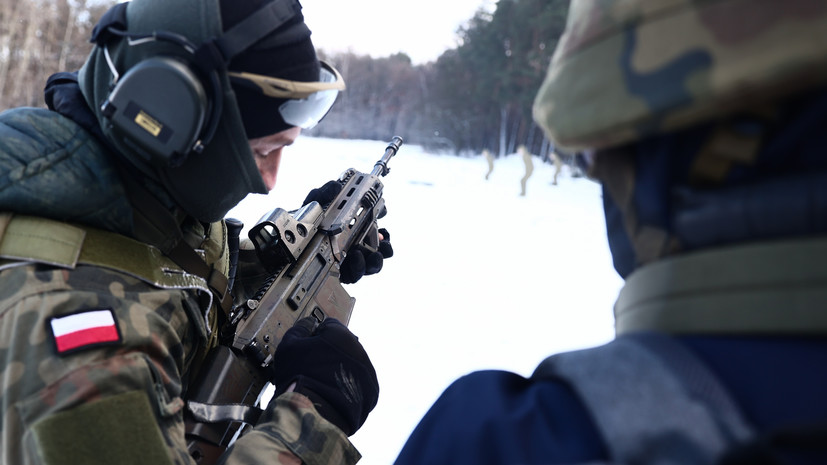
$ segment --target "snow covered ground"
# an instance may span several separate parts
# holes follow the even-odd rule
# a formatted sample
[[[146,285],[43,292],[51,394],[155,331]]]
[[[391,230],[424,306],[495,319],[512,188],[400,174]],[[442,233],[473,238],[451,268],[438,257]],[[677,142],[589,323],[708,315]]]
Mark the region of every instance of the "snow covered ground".
[[[420,146],[404,145],[390,163],[391,173],[383,179],[388,214],[379,225],[389,230],[395,254],[378,274],[346,287],[357,300],[350,327],[364,345],[374,363],[380,382],[380,401],[360,431],[351,439],[363,455],[360,465],[384,465],[392,463],[409,434],[433,402],[454,379],[477,369],[502,369],[529,376],[537,364],[549,354],[602,344],[613,336],[612,305],[623,282],[612,267],[606,240],[599,185],[584,178],[573,178],[565,167],[555,187],[551,184],[554,168],[536,158],[525,196],[520,196],[520,180],[526,168],[517,154],[497,159],[489,180],[484,179],[488,167],[483,156],[459,157],[426,153]],[[273,207],[297,208],[311,188],[320,186],[350,167],[367,173],[383,153],[388,141],[339,140],[303,137],[285,151],[276,188],[267,196],[250,196],[229,213],[250,226]]]

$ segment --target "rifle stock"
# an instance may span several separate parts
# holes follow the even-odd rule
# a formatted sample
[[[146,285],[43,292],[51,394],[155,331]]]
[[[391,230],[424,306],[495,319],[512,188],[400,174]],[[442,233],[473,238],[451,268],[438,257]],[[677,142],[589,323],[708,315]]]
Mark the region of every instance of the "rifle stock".
[[[222,333],[222,342],[208,354],[188,395],[185,415],[186,437],[190,454],[200,464],[215,464],[220,457],[235,440],[256,424],[261,411],[257,406],[271,377],[273,355],[285,332],[301,319],[310,315],[320,322],[327,318],[335,318],[348,325],[355,302],[339,281],[339,266],[351,248],[358,245],[373,251],[378,250],[379,240],[377,220],[384,212],[383,185],[380,178],[389,172],[388,163],[402,144],[402,138],[394,137],[370,173],[363,173],[351,168],[345,171],[339,179],[343,189],[325,210],[316,202],[311,202],[293,213],[276,207],[249,231],[249,237],[255,246],[259,259],[271,274],[261,291],[257,295],[234,308]]]

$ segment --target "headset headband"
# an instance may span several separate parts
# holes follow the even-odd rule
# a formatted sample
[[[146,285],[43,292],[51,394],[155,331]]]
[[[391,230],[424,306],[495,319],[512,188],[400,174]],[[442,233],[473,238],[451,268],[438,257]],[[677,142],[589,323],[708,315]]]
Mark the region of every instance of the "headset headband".
[[[300,4],[295,0],[274,0],[247,17],[227,31],[220,37],[205,44],[213,44],[222,54],[226,64],[234,57],[268,35],[299,14],[301,9]],[[310,32],[306,25],[302,22],[296,25],[306,30],[306,37]],[[292,36],[291,28],[276,36]],[[276,44],[267,44],[271,47]]]
[[[175,42],[185,46],[196,55],[196,64],[204,71],[224,68],[233,57],[246,50],[276,30],[300,13],[301,7],[297,0],[273,0],[237,24],[217,38],[203,43],[197,49],[185,36],[167,31],[153,31],[149,33],[128,33],[126,13],[128,2],[116,4],[105,13],[93,29],[90,41],[101,46],[110,40],[113,35],[123,37],[151,37],[155,39]],[[297,36],[307,36],[311,33],[304,23],[300,22],[267,41],[267,47],[274,47],[294,41]]]

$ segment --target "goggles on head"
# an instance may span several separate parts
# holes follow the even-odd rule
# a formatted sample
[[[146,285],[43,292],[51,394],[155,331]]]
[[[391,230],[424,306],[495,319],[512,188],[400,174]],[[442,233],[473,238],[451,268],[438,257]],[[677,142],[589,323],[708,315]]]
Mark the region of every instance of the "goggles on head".
[[[306,129],[311,129],[326,115],[334,103],[339,92],[345,89],[345,83],[340,73],[332,65],[320,60],[320,76],[318,82],[307,82],[286,80],[258,74],[242,72],[228,72],[230,79],[234,82],[254,87],[268,97],[283,99],[287,99],[279,108],[279,113],[282,119],[288,124]]]

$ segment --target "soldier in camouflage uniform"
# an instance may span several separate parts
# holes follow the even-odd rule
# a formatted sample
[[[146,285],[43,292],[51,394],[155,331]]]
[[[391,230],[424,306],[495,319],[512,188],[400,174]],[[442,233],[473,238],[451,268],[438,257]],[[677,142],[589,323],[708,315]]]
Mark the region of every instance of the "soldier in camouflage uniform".
[[[402,451],[396,464],[599,464],[816,464],[827,463],[827,402],[823,399],[827,388],[827,281],[824,273],[827,250],[827,5],[822,0],[628,0],[580,0],[571,2],[568,22],[534,106],[535,120],[559,146],[585,151],[591,175],[601,182],[608,237],[615,267],[626,281],[614,308],[617,338],[604,346],[550,356],[528,378],[501,371],[475,372],[452,383],[425,416]]]
[[[60,73],[50,79],[45,93],[49,109],[20,108],[0,113],[0,406],[0,463],[9,464],[191,464],[184,430],[185,397],[205,352],[216,343],[216,325],[229,304],[229,255],[224,214],[250,192],[266,193],[274,183],[282,148],[294,140],[305,123],[290,119],[281,109],[293,105],[315,124],[331,105],[307,108],[288,94],[267,97],[260,87],[228,78],[228,71],[255,73],[260,81],[275,78],[315,86],[322,73],[297,1],[137,0],[112,7],[92,34],[96,46],[80,73]],[[278,374],[279,390],[254,429],[240,439],[219,460],[225,464],[282,463],[355,463],[360,455],[348,440],[376,404],[378,389],[375,372],[360,342],[342,325],[329,320],[314,333],[298,327],[283,339],[291,362]],[[215,114],[213,131],[198,150],[174,160],[155,160],[156,153],[135,145],[112,124],[102,107],[115,83],[140,61],[163,54],[197,70],[187,76],[215,75],[209,99],[222,95],[223,106],[210,99],[207,107]],[[350,373],[357,383],[353,397],[326,383],[331,364]],[[154,31],[166,31],[168,39],[155,39]],[[211,49],[215,63],[202,63]],[[307,384],[327,389],[302,390]],[[243,43],[251,33],[256,42]]]
[[[527,182],[533,173],[534,168],[533,164],[532,155],[524,145],[519,146],[517,151],[520,155],[525,166],[525,172],[523,176],[520,181],[521,189],[520,196],[526,196],[526,188]]]

